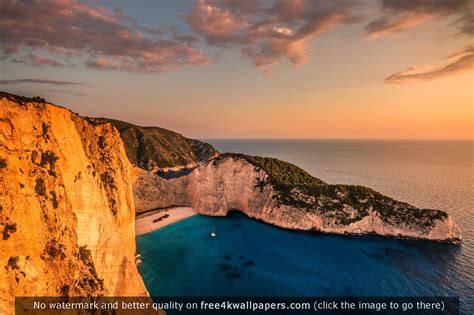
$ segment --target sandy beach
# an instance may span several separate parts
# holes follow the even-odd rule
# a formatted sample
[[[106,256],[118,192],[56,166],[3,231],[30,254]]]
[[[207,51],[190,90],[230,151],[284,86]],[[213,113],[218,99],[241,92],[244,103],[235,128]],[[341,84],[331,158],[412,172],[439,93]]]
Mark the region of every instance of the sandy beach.
[[[135,224],[135,232],[137,236],[150,232],[175,222],[182,220],[191,216],[195,215],[197,213],[190,207],[171,207],[173,208],[162,209],[146,213],[136,217]],[[160,218],[163,218],[157,222],[156,220]],[[169,215],[166,217],[164,216]]]

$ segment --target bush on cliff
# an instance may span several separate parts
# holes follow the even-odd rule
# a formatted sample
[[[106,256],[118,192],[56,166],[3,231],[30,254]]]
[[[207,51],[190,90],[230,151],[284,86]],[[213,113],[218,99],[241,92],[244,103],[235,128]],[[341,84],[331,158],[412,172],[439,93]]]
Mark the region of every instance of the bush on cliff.
[[[226,153],[215,159],[214,163],[218,163],[226,158],[243,159],[256,167],[256,171],[262,169],[268,176],[268,180],[259,179],[255,187],[263,191],[264,187],[270,183],[277,193],[273,197],[281,204],[311,211],[316,211],[329,218],[333,219],[335,223],[345,225],[359,221],[368,215],[370,209],[378,213],[381,219],[386,223],[397,226],[401,224],[416,225],[420,227],[433,227],[438,220],[443,220],[447,218],[447,214],[441,210],[420,209],[405,203],[395,200],[367,187],[356,185],[332,185],[312,176],[300,168],[290,163],[273,158],[254,156],[249,156],[244,154]],[[345,212],[347,207],[351,208],[352,213]]]
[[[310,186],[328,185],[323,181],[314,177],[302,169],[290,163],[274,158],[255,156],[251,156],[243,154],[231,153],[222,154],[219,160],[228,157],[241,158],[257,167],[263,169],[268,174],[271,179],[273,184],[289,187]]]

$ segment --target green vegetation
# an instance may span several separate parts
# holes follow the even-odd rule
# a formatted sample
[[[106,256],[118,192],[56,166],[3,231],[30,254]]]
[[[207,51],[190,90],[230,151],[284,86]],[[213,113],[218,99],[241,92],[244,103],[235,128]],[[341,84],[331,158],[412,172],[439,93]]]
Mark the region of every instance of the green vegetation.
[[[55,191],[51,191],[50,193],[51,197],[52,205],[53,203],[53,208],[56,209],[59,207],[59,203],[57,199],[57,195]]]
[[[45,99],[38,96],[36,96],[32,98],[17,95],[4,92],[0,92],[0,98],[5,98],[9,100],[10,101],[15,102],[21,105],[24,105],[25,103],[32,102],[38,102],[45,103],[46,101]]]
[[[200,162],[206,162],[215,155],[217,151],[209,144],[196,140],[186,138],[180,134],[163,128],[155,127],[145,127],[137,126],[126,122],[109,119],[107,121],[117,128],[123,141],[126,151],[127,156],[131,162],[141,168],[150,170],[156,168],[179,167],[184,167],[190,164],[196,164]]]
[[[218,161],[227,157],[231,157],[244,159],[258,168],[263,169],[268,174],[271,179],[271,184],[274,186],[280,186],[286,188],[291,188],[305,186],[316,186],[327,185],[325,182],[312,176],[302,169],[290,163],[274,158],[254,156],[250,156],[242,154],[231,153],[227,153],[215,160]]]
[[[37,194],[38,195],[46,198],[46,188],[44,180],[45,179],[39,178],[36,179],[35,190]]]
[[[106,144],[105,137],[103,136],[99,136],[98,143],[98,145],[100,149],[104,149],[106,148]]]
[[[31,99],[35,102],[44,103],[47,101],[45,99],[39,96],[36,96]]]
[[[38,156],[38,152],[34,150],[33,149],[31,156],[31,161],[32,163],[36,163],[36,160]]]
[[[45,151],[47,152],[43,152],[41,156],[40,166],[42,167],[46,167],[46,165],[49,165],[49,169],[48,173],[52,176],[56,176],[55,168],[55,164],[58,159],[59,159],[55,153],[51,151]]]
[[[70,287],[69,285],[65,284],[66,285],[62,285],[60,289],[60,293],[62,297],[67,297],[69,295]]]
[[[48,257],[51,259],[52,258],[60,257],[62,261],[63,259],[64,261],[65,255],[63,252],[63,245],[59,243],[54,239],[51,239],[45,246],[42,257],[44,259]]]
[[[48,124],[43,122],[42,125],[42,137],[45,139],[49,139],[48,130],[49,132],[50,126]]]
[[[7,165],[7,163],[5,159],[0,159],[0,169],[2,169],[6,167]]]
[[[3,232],[3,240],[8,240],[11,234],[12,234],[17,231],[17,227],[16,223],[12,224],[5,224]]]
[[[406,203],[400,202],[383,195],[372,189],[363,186],[353,185],[332,185],[312,176],[300,168],[290,163],[273,158],[243,155],[245,154],[226,153],[215,159],[213,163],[219,163],[226,158],[243,159],[255,166],[256,171],[263,170],[268,175],[268,179],[258,179],[256,186],[261,192],[269,184],[278,193],[272,197],[277,200],[279,204],[316,212],[325,217],[332,220],[337,224],[347,225],[359,221],[368,215],[371,209],[379,214],[381,219],[390,225],[399,226],[400,224],[413,225],[424,228],[433,227],[438,220],[443,220],[447,218],[447,214],[443,211],[417,208]]]
[[[10,257],[9,258],[7,264],[7,268],[10,267],[8,268],[15,269],[19,269],[18,264],[19,257],[17,256],[12,256]]]
[[[376,192],[372,201],[373,209],[379,213],[382,220],[392,225],[399,222],[414,223],[421,226],[428,227],[433,227],[438,220],[443,220],[447,218],[447,213],[439,210],[425,209],[420,209],[406,203],[400,202]]]
[[[88,246],[83,246],[79,247],[79,257],[84,263],[87,266],[92,277],[87,277],[80,281],[79,285],[84,288],[88,285],[91,288],[95,290],[103,289],[103,280],[98,277],[92,258],[91,251],[86,247]]]
[[[88,248],[87,250],[87,246],[82,246],[80,247],[79,248],[79,256],[81,260],[85,261],[92,260],[91,256],[91,252]]]
[[[109,187],[113,189],[116,189],[114,177],[109,174],[109,172],[105,172],[100,175],[101,181],[104,187],[105,188]]]
[[[117,190],[114,177],[108,171],[105,172],[100,174],[100,178],[103,186],[106,191],[107,197],[111,211],[114,216],[117,215],[118,211],[117,206],[117,202],[115,199],[114,190]]]

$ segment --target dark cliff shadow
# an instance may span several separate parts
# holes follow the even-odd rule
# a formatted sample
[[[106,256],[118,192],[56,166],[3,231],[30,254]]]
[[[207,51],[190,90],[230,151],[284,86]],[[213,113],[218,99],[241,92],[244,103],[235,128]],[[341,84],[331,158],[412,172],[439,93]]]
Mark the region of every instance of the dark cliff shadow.
[[[195,168],[185,168],[180,170],[174,171],[169,171],[163,172],[165,171],[159,171],[155,174],[162,178],[167,180],[171,179],[178,178],[185,176],[191,173],[194,169]]]

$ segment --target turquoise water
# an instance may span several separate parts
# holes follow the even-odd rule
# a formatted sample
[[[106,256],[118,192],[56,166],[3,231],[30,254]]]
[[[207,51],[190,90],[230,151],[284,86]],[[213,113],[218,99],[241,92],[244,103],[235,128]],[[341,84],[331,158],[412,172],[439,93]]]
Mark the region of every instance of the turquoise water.
[[[457,220],[464,232],[464,242],[459,246],[421,241],[399,240],[370,236],[348,237],[287,231],[252,220],[239,213],[232,213],[226,218],[195,216],[137,238],[137,248],[144,258],[140,270],[150,294],[160,296],[418,296],[461,296],[463,313],[472,313],[474,309],[473,216],[473,169],[472,142],[430,142],[282,141],[215,140],[211,141],[221,152],[234,151],[278,157],[293,162],[326,181],[367,185],[394,197],[421,206],[447,210]],[[209,234],[214,225],[218,236],[210,239]]]

